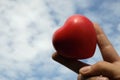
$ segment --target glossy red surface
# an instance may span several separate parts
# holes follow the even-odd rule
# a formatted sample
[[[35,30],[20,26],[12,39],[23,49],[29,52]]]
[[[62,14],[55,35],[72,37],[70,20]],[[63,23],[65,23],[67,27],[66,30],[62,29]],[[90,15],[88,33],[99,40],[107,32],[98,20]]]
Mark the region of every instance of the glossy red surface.
[[[74,15],[68,18],[64,25],[57,30],[55,32],[53,36],[53,41],[52,39],[53,45],[54,47],[59,54],[65,57],[77,59],[84,59],[92,57],[95,51],[96,45],[96,34],[92,23],[89,19],[84,16],[77,14],[75,15]]]

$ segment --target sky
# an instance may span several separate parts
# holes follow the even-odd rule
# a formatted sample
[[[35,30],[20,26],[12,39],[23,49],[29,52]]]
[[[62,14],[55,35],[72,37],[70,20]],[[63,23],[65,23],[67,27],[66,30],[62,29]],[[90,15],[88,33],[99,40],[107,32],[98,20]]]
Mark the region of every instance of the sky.
[[[120,55],[120,35],[119,37],[120,31],[120,0],[0,0],[0,80],[77,80],[77,74],[60,64],[56,62],[51,59],[51,56],[55,51],[52,44],[52,37],[54,32],[63,25],[66,19],[70,16],[74,14],[80,14],[85,16],[89,18],[92,22],[96,22],[101,26],[119,55]],[[99,50],[97,46],[94,56],[88,59],[81,61],[91,64],[97,63],[95,62],[102,60],[102,58]]]

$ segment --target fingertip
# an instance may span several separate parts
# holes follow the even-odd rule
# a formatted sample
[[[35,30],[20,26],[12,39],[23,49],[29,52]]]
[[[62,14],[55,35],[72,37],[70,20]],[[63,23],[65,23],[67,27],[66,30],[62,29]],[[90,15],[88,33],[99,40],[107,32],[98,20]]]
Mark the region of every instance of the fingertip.
[[[58,62],[64,62],[66,60],[67,62],[68,59],[60,55],[56,52],[54,54],[53,52],[52,59]]]
[[[96,27],[100,26],[99,25],[97,22],[93,22],[93,25],[96,30]]]
[[[96,22],[93,23],[94,27],[100,27],[100,24]]]
[[[103,34],[103,30],[98,23],[93,23],[97,36],[99,34]]]
[[[98,25],[98,23],[97,22],[93,22],[93,25]]]
[[[56,61],[60,61],[61,60],[61,56],[56,52],[52,54],[52,59]]]
[[[56,52],[52,54],[52,59],[54,60],[56,57],[57,53]]]

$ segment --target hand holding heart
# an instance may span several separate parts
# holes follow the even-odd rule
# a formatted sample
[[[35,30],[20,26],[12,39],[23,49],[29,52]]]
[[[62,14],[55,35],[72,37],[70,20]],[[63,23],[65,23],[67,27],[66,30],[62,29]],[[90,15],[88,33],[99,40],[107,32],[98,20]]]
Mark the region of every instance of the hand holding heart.
[[[78,75],[78,80],[85,80],[81,77],[84,77],[88,79],[86,80],[98,80],[96,79],[103,80],[120,80],[120,58],[115,50],[106,36],[102,30],[99,26],[100,25],[94,24],[94,26],[96,33],[97,39],[97,43],[101,52],[102,56],[104,61],[98,62],[96,64],[92,65],[91,66],[87,64],[74,59],[63,56],[59,53],[57,52],[53,54],[52,58],[56,61],[62,64],[72,70],[76,72],[77,74],[78,72],[79,77]],[[99,76],[101,75],[104,77]],[[81,52],[80,54],[82,54]],[[87,45],[86,46],[87,48]],[[85,66],[87,67],[84,67]]]

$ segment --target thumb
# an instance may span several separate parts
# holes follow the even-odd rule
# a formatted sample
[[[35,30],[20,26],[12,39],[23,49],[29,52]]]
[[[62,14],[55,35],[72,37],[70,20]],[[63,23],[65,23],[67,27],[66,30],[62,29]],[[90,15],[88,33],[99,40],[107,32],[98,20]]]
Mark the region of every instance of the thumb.
[[[81,74],[86,77],[95,76],[101,76],[99,75],[105,76],[109,78],[110,78],[110,79],[115,77],[115,74],[114,65],[110,63],[104,61],[100,61],[102,62],[99,62],[91,66],[87,66],[80,69],[80,74]]]

